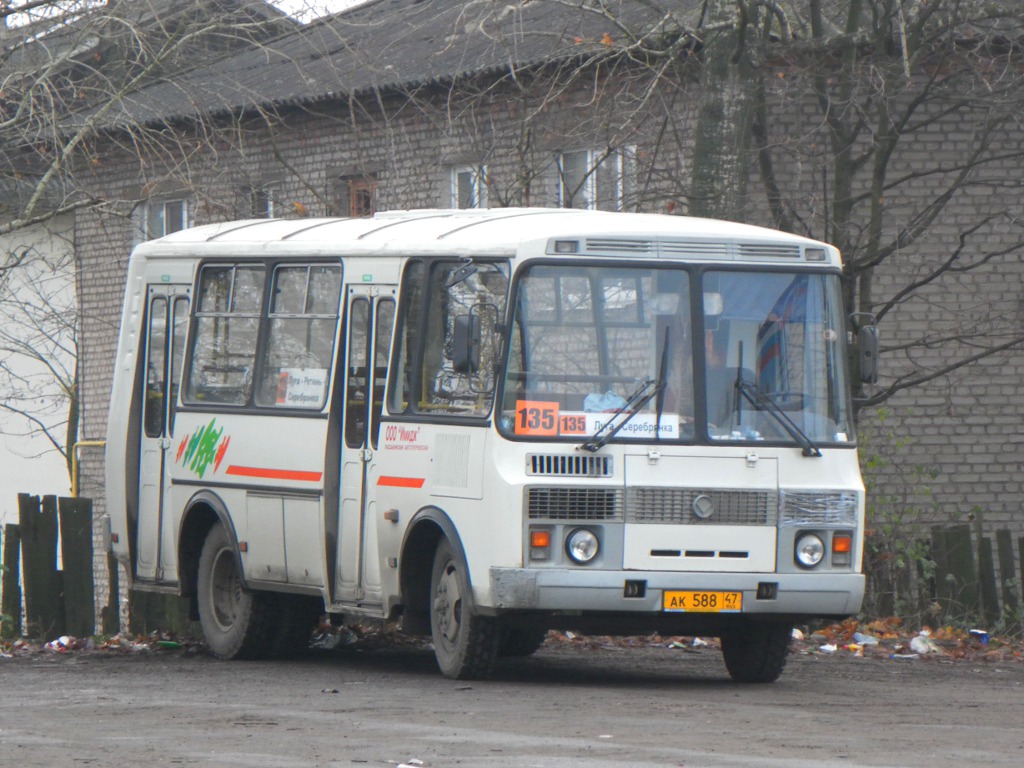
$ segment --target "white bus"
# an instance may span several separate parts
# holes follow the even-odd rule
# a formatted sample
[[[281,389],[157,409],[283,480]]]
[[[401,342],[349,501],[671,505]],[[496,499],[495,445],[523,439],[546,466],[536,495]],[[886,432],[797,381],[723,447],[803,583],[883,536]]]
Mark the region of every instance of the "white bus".
[[[138,246],[130,259],[109,419],[106,484],[113,550],[136,588],[189,596],[212,653],[224,658],[266,657],[300,648],[324,611],[338,621],[399,620],[409,633],[431,634],[439,668],[455,679],[486,676],[499,656],[531,654],[551,628],[604,634],[717,635],[732,678],[754,682],[775,680],[782,671],[794,623],[856,613],[861,605],[864,496],[853,431],[839,253],[830,245],[766,229],[687,217],[545,209],[393,212],[364,219],[253,220],[196,227]]]

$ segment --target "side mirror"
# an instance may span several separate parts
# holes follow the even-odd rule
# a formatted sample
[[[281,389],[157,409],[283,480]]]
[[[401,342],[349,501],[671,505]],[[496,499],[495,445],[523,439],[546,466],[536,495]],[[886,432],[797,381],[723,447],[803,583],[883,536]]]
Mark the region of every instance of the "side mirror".
[[[479,319],[475,314],[455,316],[452,343],[452,361],[455,372],[465,374],[475,374],[479,368],[481,355],[481,325]]]
[[[866,318],[866,322],[858,327],[857,334],[858,358],[860,377],[861,383],[872,384],[878,383],[878,330],[874,316],[864,313],[856,313],[851,316],[851,323],[857,326],[859,318]]]

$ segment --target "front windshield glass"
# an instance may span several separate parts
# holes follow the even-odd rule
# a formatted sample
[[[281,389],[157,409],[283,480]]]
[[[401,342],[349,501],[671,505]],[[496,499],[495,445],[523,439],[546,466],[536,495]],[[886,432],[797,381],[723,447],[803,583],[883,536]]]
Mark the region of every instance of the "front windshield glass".
[[[707,394],[708,437],[715,441],[753,441],[794,442],[793,426],[814,443],[844,443],[852,441],[851,418],[846,387],[844,329],[838,276],[820,274],[710,271],[703,276],[705,343],[705,387]]]
[[[503,432],[520,437],[590,439],[612,420],[625,422],[614,436],[616,440],[689,440],[694,434],[694,399],[689,278],[683,270],[639,267],[612,267],[569,263],[530,266],[522,272],[512,313],[509,358],[504,384],[500,424]]]

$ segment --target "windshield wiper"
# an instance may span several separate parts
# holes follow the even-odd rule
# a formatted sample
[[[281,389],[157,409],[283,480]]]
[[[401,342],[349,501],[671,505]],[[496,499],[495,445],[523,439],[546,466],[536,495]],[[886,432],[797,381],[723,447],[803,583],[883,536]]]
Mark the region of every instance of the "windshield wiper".
[[[754,407],[769,413],[802,448],[802,455],[810,457],[822,457],[821,451],[773,399],[768,396],[758,387],[745,379],[738,373],[735,385],[736,391],[751,403]]]
[[[594,453],[606,444],[656,395],[663,389],[664,383],[654,379],[643,380],[624,403],[611,413],[606,423],[583,443],[577,449]],[[627,414],[620,421],[615,422],[622,414]]]

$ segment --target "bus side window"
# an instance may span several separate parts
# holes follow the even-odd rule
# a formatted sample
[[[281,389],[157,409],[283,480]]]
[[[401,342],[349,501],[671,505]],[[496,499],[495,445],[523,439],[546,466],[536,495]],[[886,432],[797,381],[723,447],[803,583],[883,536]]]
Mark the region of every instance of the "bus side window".
[[[263,297],[265,268],[261,265],[204,266],[200,274],[196,305],[196,329],[193,339],[185,391],[185,402],[199,404],[209,403],[243,405],[249,401],[253,382],[253,373]]]
[[[366,426],[366,414],[367,386],[370,373],[367,363],[368,351],[370,304],[369,299],[357,298],[351,304],[348,322],[349,332],[348,344],[349,358],[346,373],[345,437],[347,446],[355,448],[363,445]]]
[[[326,397],[337,329],[342,278],[342,271],[339,265],[301,265],[297,266],[279,266],[274,272],[271,304],[269,310],[268,341],[265,345],[256,397],[257,405],[318,409],[323,407]]]
[[[149,309],[149,324],[146,374],[144,420],[145,434],[149,437],[158,437],[163,434],[164,428],[166,393],[167,312],[167,299],[163,296],[152,299]]]
[[[374,335],[374,371],[373,398],[371,414],[371,431],[370,435],[373,447],[377,448],[378,429],[384,398],[385,383],[387,379],[388,356],[395,316],[395,303],[393,299],[386,298],[376,303],[376,315]]]
[[[168,394],[169,406],[169,422],[167,430],[168,435],[173,434],[177,403],[180,387],[184,354],[187,332],[189,302],[187,298],[178,296],[174,299],[172,307],[172,337],[170,383]]]
[[[390,413],[405,413],[411,403],[419,399],[414,393],[417,385],[416,368],[416,356],[421,345],[423,326],[424,296],[426,289],[426,263],[417,260],[409,262],[404,271],[401,289],[401,317],[391,374],[388,400]]]
[[[501,326],[504,321],[509,280],[507,263],[474,261],[464,259],[432,262],[411,261],[405,269],[401,290],[401,314],[392,372],[389,406],[390,413],[417,412],[432,414],[485,415],[490,412],[501,349]],[[472,329],[473,344],[472,365],[465,364],[466,355],[456,350],[457,337],[466,338],[466,328]]]
[[[505,264],[456,262],[435,265],[430,285],[432,294],[428,303],[424,363],[424,397],[420,407],[428,411],[442,411],[474,415],[485,415],[490,412],[497,367],[501,353],[501,338],[500,327],[504,319],[508,280],[507,268]]]

